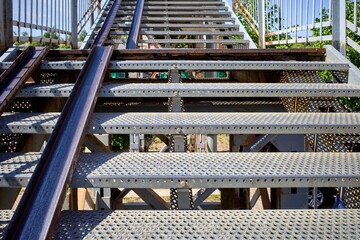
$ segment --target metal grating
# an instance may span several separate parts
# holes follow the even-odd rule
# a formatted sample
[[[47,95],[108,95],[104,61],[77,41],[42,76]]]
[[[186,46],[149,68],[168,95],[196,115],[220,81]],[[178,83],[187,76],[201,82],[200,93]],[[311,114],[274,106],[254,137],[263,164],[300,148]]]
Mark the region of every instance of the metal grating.
[[[78,187],[153,188],[196,188],[209,187],[213,188],[256,187],[315,187],[360,186],[360,153],[209,153],[105,153],[81,154],[72,179],[71,187]],[[40,156],[37,152],[25,154],[13,153],[11,154],[1,154],[0,159],[0,187],[26,186]]]
[[[109,68],[111,70],[122,70],[145,71],[163,70],[167,71],[171,69],[186,70],[190,69],[197,70],[226,70],[230,71],[243,70],[318,70],[339,70],[346,71],[350,68],[348,64],[340,63],[312,62],[294,62],[274,61],[270,62],[258,61],[184,61],[162,60],[160,61],[111,61]],[[85,61],[62,61],[48,62],[44,61],[40,67],[44,70],[81,70],[85,63]],[[0,62],[0,69],[7,69],[11,63],[7,62]]]
[[[360,96],[360,86],[348,84],[327,84],[299,83],[295,84],[281,83],[259,83],[255,84],[239,83],[213,83],[209,84],[197,83],[162,83],[140,84],[106,84],[99,90],[99,97],[189,97],[321,97]],[[18,97],[68,97],[72,90],[74,84],[54,84],[48,85],[44,84],[42,85],[31,85],[20,90]]]
[[[287,211],[171,211],[85,211],[81,212],[69,211],[62,212],[60,221],[54,239],[360,239],[360,212],[356,210],[321,210],[311,211],[289,210]]]
[[[360,126],[360,113],[94,113],[93,117],[89,124],[88,133],[92,133],[103,134],[107,133],[114,134],[126,134],[136,133],[151,134],[155,133],[162,134],[218,134],[222,133],[239,134],[289,134],[320,133],[333,133],[342,134],[359,132]],[[33,133],[37,134],[46,133],[51,133],[60,113],[5,113],[0,120],[0,133]]]

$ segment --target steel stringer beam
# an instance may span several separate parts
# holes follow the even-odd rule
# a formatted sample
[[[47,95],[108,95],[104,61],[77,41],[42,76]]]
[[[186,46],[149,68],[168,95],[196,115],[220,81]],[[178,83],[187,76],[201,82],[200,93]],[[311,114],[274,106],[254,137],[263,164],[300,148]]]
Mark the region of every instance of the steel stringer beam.
[[[73,91],[65,105],[63,110],[47,145],[42,155],[26,190],[5,233],[5,239],[45,239],[50,237],[55,229],[56,225],[61,209],[61,204],[65,198],[66,192],[72,176],[80,150],[80,146],[82,142],[96,102],[98,92],[105,75],[112,53],[113,47],[94,47],[91,52],[86,63],[77,80]]]
[[[36,48],[34,47],[28,47],[18,56],[8,69],[3,72],[0,77],[0,115],[5,111],[8,106],[15,97],[18,90],[22,88],[23,85],[26,81],[36,69],[41,65],[41,61],[47,53],[49,49],[45,47]]]

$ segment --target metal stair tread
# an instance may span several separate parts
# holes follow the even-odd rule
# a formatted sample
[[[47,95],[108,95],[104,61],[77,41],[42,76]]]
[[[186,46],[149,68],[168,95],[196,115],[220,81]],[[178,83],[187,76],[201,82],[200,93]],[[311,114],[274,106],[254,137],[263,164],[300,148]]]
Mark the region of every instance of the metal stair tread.
[[[156,113],[152,112],[148,113],[94,113],[92,119],[89,124],[88,133],[107,134],[133,134],[137,133],[148,134],[217,134],[225,133],[234,134],[288,134],[325,133],[351,134],[355,132],[359,132],[360,126],[360,113],[282,113],[267,112],[255,113],[251,112],[227,113],[206,112],[196,113],[184,112],[186,113]],[[0,133],[32,133],[36,134],[51,133],[59,116],[59,113],[4,113],[0,119]]]
[[[62,211],[61,216],[53,239],[154,239],[181,239],[185,238],[214,239],[283,239],[285,234],[287,239],[360,239],[360,210],[356,209],[346,210],[278,210],[256,211],[184,211],[113,211],[109,210],[93,211]],[[0,230],[4,230],[14,212],[2,210],[0,214]],[[0,237],[4,231],[0,231]]]
[[[242,37],[244,36],[244,33],[239,31],[156,31],[144,30],[140,30],[140,34],[147,35],[209,35],[234,36],[234,35]],[[111,31],[110,34],[114,36],[119,35],[126,35],[130,32],[128,31],[120,31],[116,30],[118,31]]]
[[[167,43],[200,43],[198,44],[207,43],[226,44],[248,44],[249,42],[248,40],[238,39],[149,39],[145,40],[139,40],[138,43],[160,43],[158,44]],[[110,39],[106,41],[106,43],[111,44],[117,44],[122,43],[122,44],[126,43],[126,40],[122,39]]]
[[[156,153],[113,153],[81,153],[72,180],[71,187],[94,188],[102,187],[107,188],[211,188],[234,188],[269,187],[360,187],[360,153],[312,153],[308,152],[298,153]],[[0,187],[26,187],[40,156],[40,153],[2,153],[0,157]]]
[[[209,84],[199,83],[134,83],[128,84],[113,83],[106,84],[99,90],[99,97],[190,97],[356,97],[360,95],[360,85],[350,84],[322,83],[225,83],[213,83]],[[29,85],[19,91],[17,97],[68,97],[72,90],[74,84],[40,84],[38,85]]]
[[[312,71],[327,70],[348,71],[350,67],[348,63],[334,63],[315,61],[296,61],[292,62],[280,61],[208,61],[202,60],[194,61],[188,60],[184,61],[174,60],[161,60],[157,61],[151,60],[147,61],[143,60],[126,60],[122,61],[110,61],[109,70],[140,70],[144,71],[151,70],[153,71],[158,70],[168,70],[176,68],[179,70],[186,70],[190,69],[197,70],[224,70],[228,71],[245,70],[269,70],[273,71],[278,70],[285,70],[289,71],[294,70],[305,70]],[[85,63],[85,61],[43,61],[41,68],[44,70],[81,70]],[[0,62],[0,69],[7,69],[11,64],[11,62]]]

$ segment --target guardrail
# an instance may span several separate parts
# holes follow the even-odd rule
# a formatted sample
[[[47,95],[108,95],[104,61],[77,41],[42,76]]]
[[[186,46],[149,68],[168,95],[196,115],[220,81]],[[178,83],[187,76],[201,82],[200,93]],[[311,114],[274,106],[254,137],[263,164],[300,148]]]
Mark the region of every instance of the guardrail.
[[[360,4],[355,0],[233,0],[234,7],[245,21],[247,22],[253,31],[258,36],[259,42],[259,47],[265,48],[266,46],[288,44],[333,41],[333,45],[341,52],[345,54],[346,43],[360,53],[360,17],[358,13],[360,10]]]
[[[42,44],[46,43],[51,44],[62,44],[77,48],[78,43],[78,38],[82,31],[90,27],[100,11],[104,1],[100,0],[12,0],[0,0],[0,21],[4,23],[2,26],[0,22],[0,29],[4,33],[2,37],[0,35],[0,51],[12,46],[12,42],[22,43],[27,42],[31,43],[36,42]],[[7,27],[12,25],[12,28]]]

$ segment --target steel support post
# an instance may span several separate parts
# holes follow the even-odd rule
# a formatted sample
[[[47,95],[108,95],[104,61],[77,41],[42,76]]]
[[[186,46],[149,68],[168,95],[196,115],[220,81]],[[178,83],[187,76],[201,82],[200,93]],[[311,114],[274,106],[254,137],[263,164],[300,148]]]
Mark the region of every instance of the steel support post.
[[[111,189],[109,188],[101,188],[97,189],[94,189],[95,199],[95,210],[107,210],[111,209]]]
[[[210,134],[208,135],[207,136],[207,148],[208,152],[217,152],[217,135],[215,134]]]
[[[259,38],[259,48],[266,48],[265,30],[265,0],[258,0],[258,18]]]
[[[0,55],[3,53],[8,49],[12,47],[13,43],[13,27],[12,29],[13,23],[12,25],[13,19],[13,14],[12,16],[13,11],[13,7],[12,0],[0,0]]]
[[[74,1],[71,1],[71,48],[73,49],[77,49],[78,47],[78,26],[78,21],[77,23],[78,15],[78,4],[76,0],[72,0]]]
[[[332,29],[333,45],[342,55],[346,55],[346,1],[344,0],[332,0],[332,8],[333,12],[332,17],[333,15],[332,24],[333,28]]]

